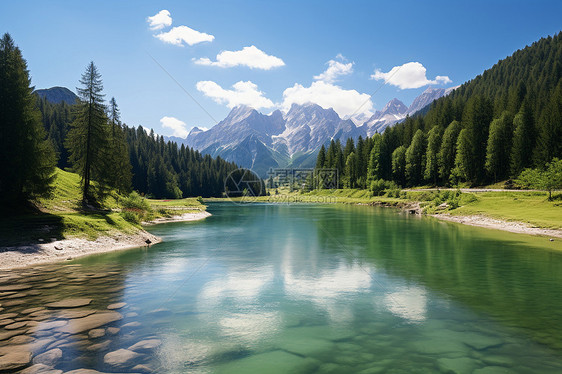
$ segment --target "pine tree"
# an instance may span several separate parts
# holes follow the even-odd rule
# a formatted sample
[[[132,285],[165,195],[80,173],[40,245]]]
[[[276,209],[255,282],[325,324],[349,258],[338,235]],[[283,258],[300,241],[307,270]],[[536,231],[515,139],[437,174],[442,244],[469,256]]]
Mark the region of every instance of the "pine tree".
[[[0,199],[3,205],[18,205],[30,199],[48,195],[52,189],[51,185],[54,179],[54,168],[56,163],[54,150],[50,142],[46,140],[46,134],[41,122],[40,112],[36,108],[36,98],[32,95],[33,89],[27,68],[27,63],[10,35],[5,33],[0,41],[0,192]]]
[[[428,136],[428,142],[426,156],[426,163],[424,172],[424,176],[425,180],[434,184],[432,185],[437,185],[438,177],[439,173],[438,158],[439,153],[441,144],[441,127],[435,126],[429,131]]]
[[[469,137],[469,141],[466,145],[470,147],[466,149],[468,158],[468,162],[463,165],[466,179],[472,183],[483,182],[485,175],[485,169],[486,147],[484,146],[487,142],[489,126],[492,120],[493,109],[490,101],[481,96],[475,95],[468,100],[467,105],[463,114],[463,123],[467,132],[465,136]]]
[[[532,162],[532,157],[535,140],[534,121],[531,109],[528,101],[524,101],[519,111],[513,121],[514,132],[513,137],[513,145],[511,155],[511,176],[518,176],[522,170],[531,166]]]
[[[346,162],[346,177],[349,188],[357,188],[358,170],[358,158],[355,152],[351,152],[348,156]]]
[[[453,167],[454,169],[457,144],[457,139],[462,127],[458,121],[454,121],[449,124],[444,133],[438,157],[439,171],[439,177],[443,183],[447,184],[450,178]]]
[[[79,96],[80,102],[77,106],[76,118],[72,124],[67,139],[67,147],[70,153],[70,160],[74,170],[82,177],[82,197],[84,202],[95,202],[100,199],[105,187],[103,183],[106,179],[108,168],[108,155],[110,135],[108,129],[102,92],[103,88],[101,76],[92,60],[87,67],[80,80],[82,87],[77,89]],[[94,179],[99,181],[97,193],[93,193],[91,184]]]
[[[116,188],[120,193],[130,192],[132,176],[128,148],[120,119],[120,112],[115,99],[112,97],[109,104],[109,110],[108,117],[111,130],[110,148],[111,146],[110,155],[111,161],[109,165],[110,169],[108,182],[110,186]]]
[[[392,174],[393,180],[401,186],[405,186],[406,174],[406,146],[400,146],[393,151],[392,156]]]
[[[462,181],[469,181],[471,177],[471,172],[473,168],[472,164],[473,160],[473,145],[471,142],[472,137],[471,136],[468,129],[462,129],[459,134],[457,141],[457,147],[455,158],[455,166],[452,172],[452,175],[457,182]]]
[[[381,155],[382,135],[377,133],[373,136],[372,140],[373,144],[370,154],[368,167],[367,174],[367,184],[370,185],[372,181],[376,180],[383,179],[381,163]]]
[[[317,158],[316,164],[316,168],[320,168],[319,169],[327,167],[326,166],[326,151],[324,145],[322,145],[319,151]]]
[[[537,146],[535,149],[535,163],[542,166],[549,162],[555,157],[562,157],[562,81],[559,82],[551,97],[547,107],[544,110],[538,123],[538,131]]]
[[[490,126],[487,147],[486,160],[485,167],[488,174],[493,178],[494,182],[507,176],[509,172],[509,157],[511,150],[511,146],[513,130],[512,127],[513,117],[509,112],[504,111],[500,118],[493,120]]]
[[[411,185],[418,185],[423,180],[424,170],[424,159],[426,146],[425,141],[425,136],[422,130],[418,129],[415,134],[410,145],[407,149],[406,154],[406,174],[408,181]]]

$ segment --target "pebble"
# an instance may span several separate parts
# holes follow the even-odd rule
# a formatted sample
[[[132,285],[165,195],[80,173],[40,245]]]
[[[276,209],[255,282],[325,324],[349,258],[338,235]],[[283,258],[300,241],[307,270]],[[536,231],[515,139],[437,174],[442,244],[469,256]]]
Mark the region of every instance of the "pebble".
[[[107,309],[112,310],[120,309],[126,306],[128,304],[124,302],[121,302],[119,303],[110,304],[107,308]]]

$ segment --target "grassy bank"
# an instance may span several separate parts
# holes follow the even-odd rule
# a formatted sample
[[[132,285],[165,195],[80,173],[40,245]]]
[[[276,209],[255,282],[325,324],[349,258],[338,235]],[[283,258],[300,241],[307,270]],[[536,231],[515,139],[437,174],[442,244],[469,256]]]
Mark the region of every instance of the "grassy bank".
[[[47,242],[72,237],[81,237],[93,240],[102,235],[110,235],[117,232],[131,234],[140,230],[142,221],[205,210],[201,199],[191,198],[176,200],[155,200],[139,198],[143,205],[142,209],[134,206],[127,208],[126,203],[131,201],[130,197],[121,196],[115,191],[110,192],[103,202],[103,210],[83,209],[81,202],[80,177],[76,174],[57,169],[53,193],[51,198],[41,199],[32,207],[22,210],[19,214],[0,217],[0,236],[2,240],[1,246],[10,246],[23,244]]]

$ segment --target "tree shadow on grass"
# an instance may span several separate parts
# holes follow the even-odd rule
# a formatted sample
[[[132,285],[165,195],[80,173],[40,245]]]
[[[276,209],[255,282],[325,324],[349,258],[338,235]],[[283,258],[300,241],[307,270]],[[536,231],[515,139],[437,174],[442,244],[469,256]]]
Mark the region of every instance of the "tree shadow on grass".
[[[24,251],[33,251],[35,246],[35,251],[40,250],[37,245],[63,239],[63,226],[62,217],[55,215],[38,211],[34,212],[28,211],[22,214],[0,217],[0,252],[5,251],[4,247],[25,246],[29,248]]]

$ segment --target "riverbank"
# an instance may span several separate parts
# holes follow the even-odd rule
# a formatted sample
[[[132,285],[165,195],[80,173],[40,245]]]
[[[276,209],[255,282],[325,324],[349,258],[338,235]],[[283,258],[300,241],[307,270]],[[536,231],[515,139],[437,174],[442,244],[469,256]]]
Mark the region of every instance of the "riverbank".
[[[12,246],[0,247],[0,270],[6,270],[29,267],[34,265],[67,261],[94,254],[98,254],[141,247],[147,247],[162,242],[161,238],[150,233],[143,229],[139,229],[134,233],[115,232],[107,235],[102,235],[93,240],[82,237],[74,237],[46,242],[31,243]],[[172,222],[184,222],[202,220],[212,215],[204,210],[167,217],[161,217],[149,222],[143,223],[143,225],[151,225]]]

